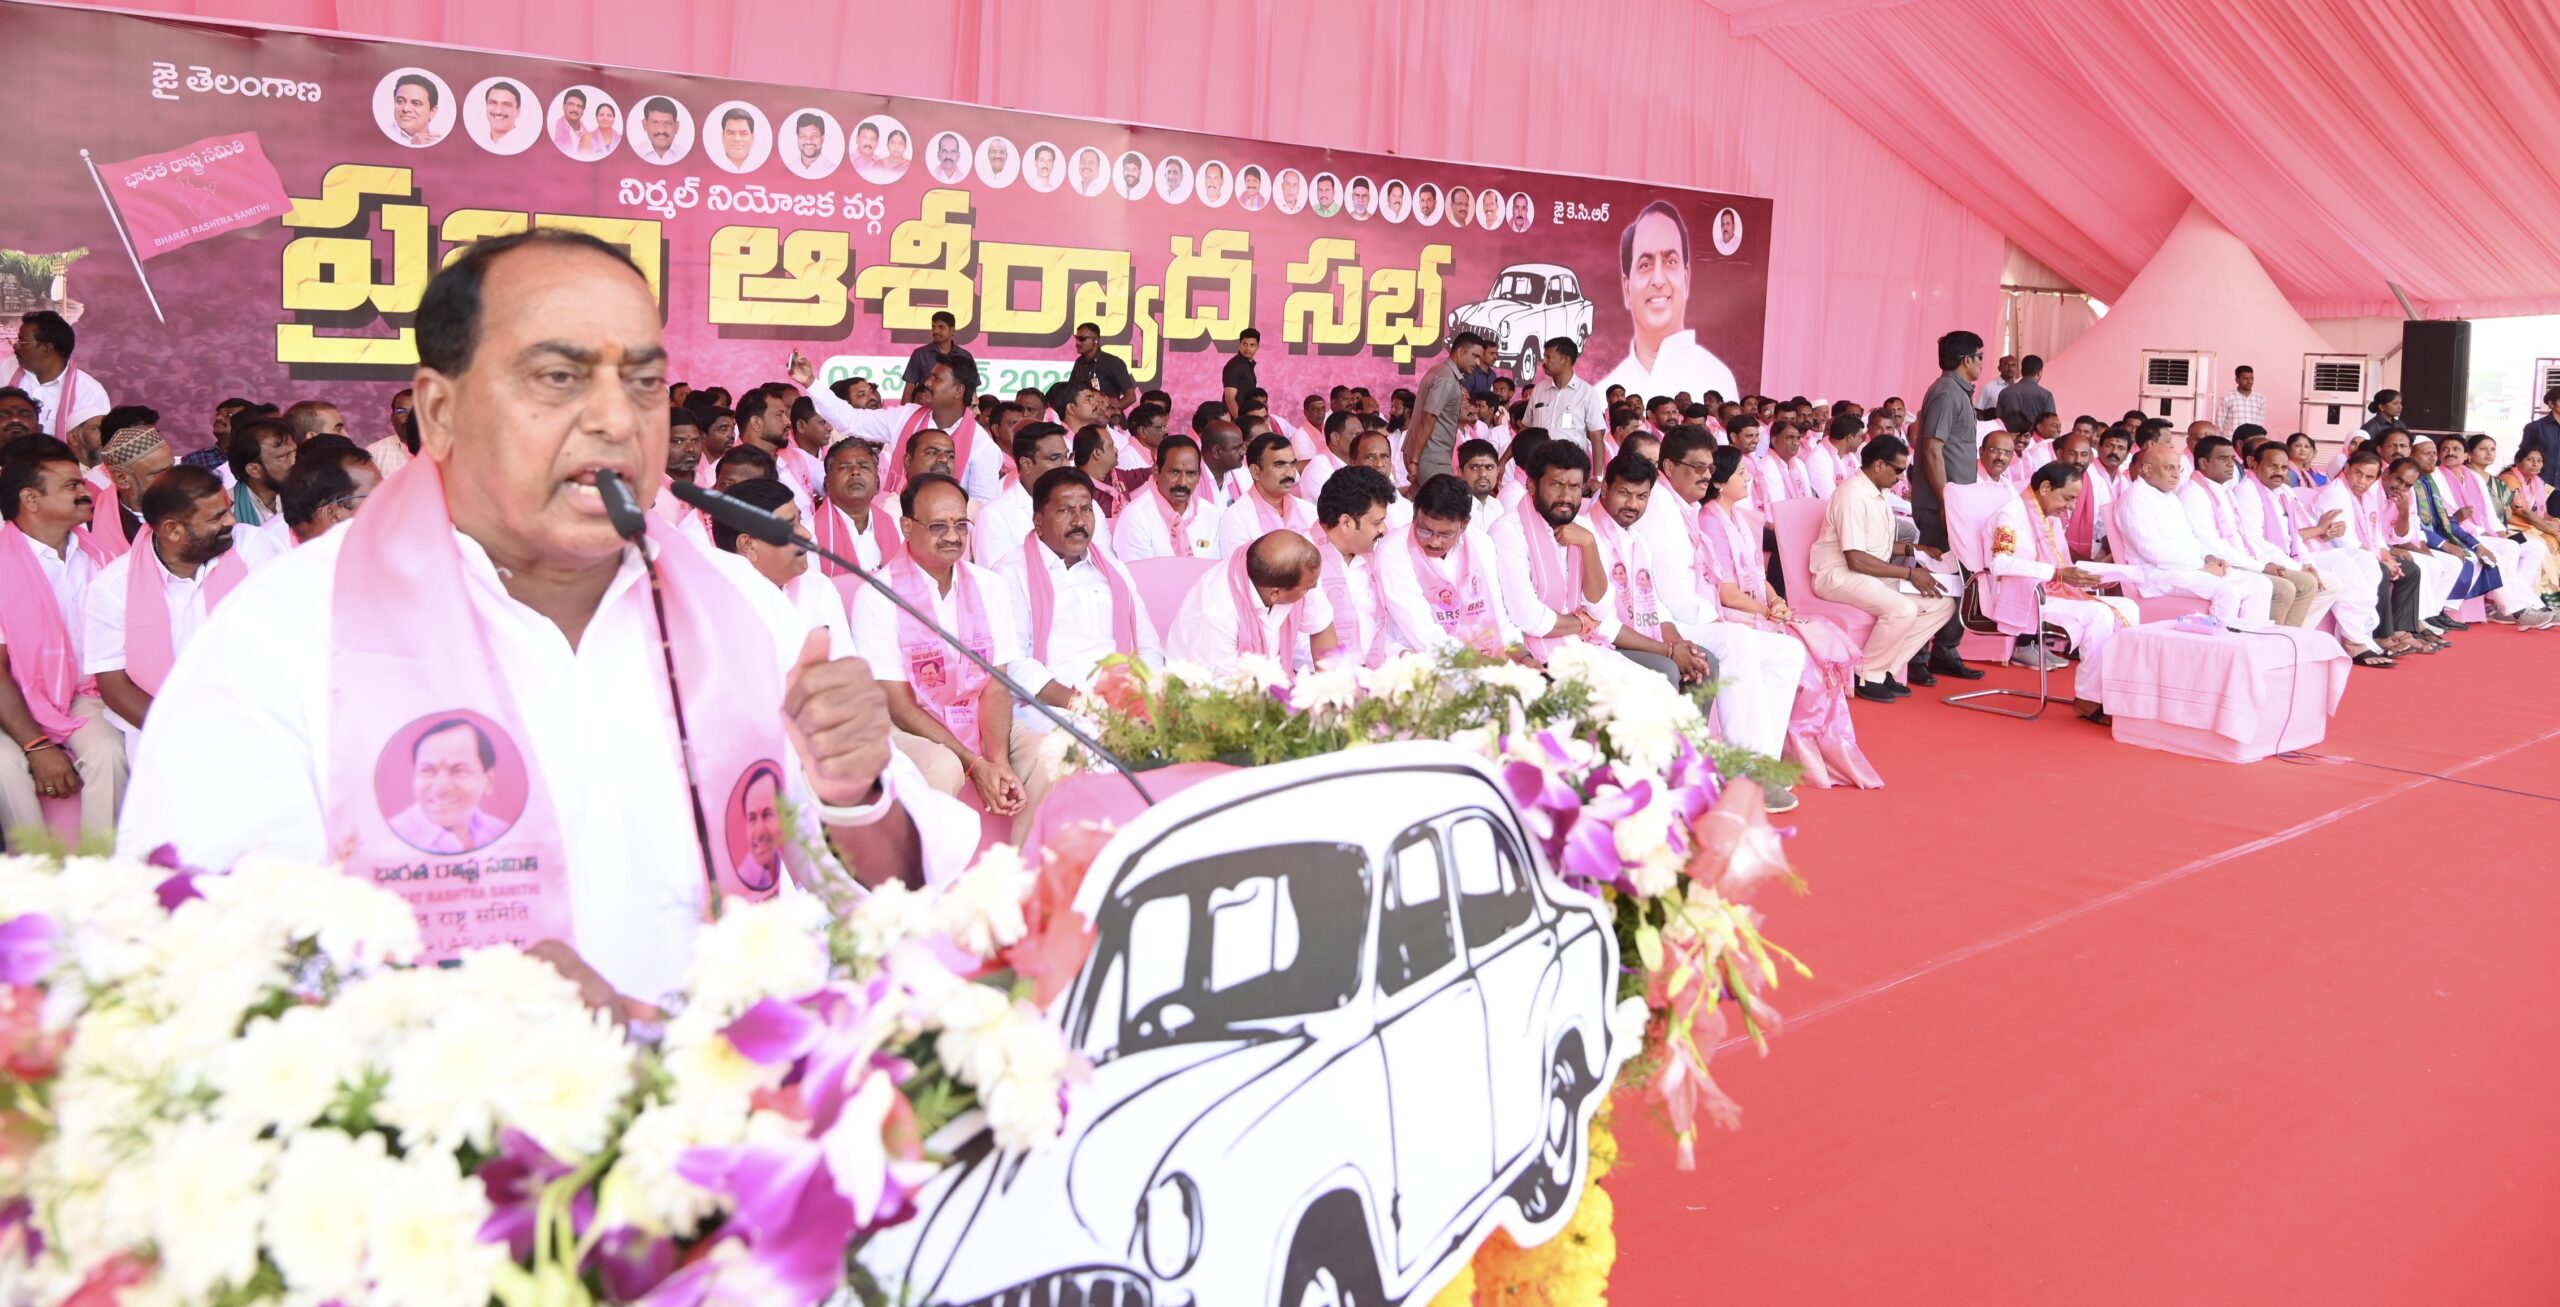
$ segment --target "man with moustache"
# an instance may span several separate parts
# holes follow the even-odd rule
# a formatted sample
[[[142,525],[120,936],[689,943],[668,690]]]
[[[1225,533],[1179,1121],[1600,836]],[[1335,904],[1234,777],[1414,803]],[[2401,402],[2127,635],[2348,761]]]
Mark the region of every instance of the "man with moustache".
[[[27,435],[36,434],[39,429],[39,409],[33,398],[23,389],[13,386],[0,389],[0,444]]]
[[[1384,430],[1370,429],[1363,432],[1352,441],[1351,466],[1366,467],[1389,479],[1389,484],[1393,486],[1393,441]],[[1411,503],[1398,493],[1387,508],[1386,530],[1402,530],[1411,521]]]
[[[816,175],[820,168],[820,156],[824,148],[825,122],[814,113],[802,113],[794,121],[794,133],[797,150],[797,171],[804,176]]]
[[[678,112],[673,101],[663,96],[653,96],[643,104],[641,116],[642,142],[636,148],[639,157],[646,162],[665,164],[676,162],[677,156],[675,139],[679,126]]]
[[[1016,477],[996,499],[978,506],[971,555],[983,567],[994,567],[1019,547],[1023,537],[1031,532],[1036,511],[1031,490],[1048,471],[1069,467],[1071,443],[1064,427],[1044,422],[1024,425],[1015,431],[1010,442]]]
[[[1621,236],[1622,297],[1634,332],[1628,355],[1603,380],[1602,385],[1623,384],[1633,393],[1664,396],[1683,389],[1732,393],[1739,389],[1730,368],[1697,342],[1686,321],[1691,289],[1691,246],[1686,221],[1673,203],[1657,199],[1640,210]]]
[[[1484,655],[1501,656],[1525,638],[1503,604],[1489,522],[1479,527],[1476,519],[1501,511],[1499,505],[1473,495],[1461,478],[1445,474],[1427,479],[1414,497],[1411,527],[1388,538],[1376,554],[1393,590],[1409,589],[1419,596],[1433,623],[1433,631],[1392,634],[1399,648],[1427,653],[1462,645]],[[1579,633],[1580,621],[1568,619],[1569,630]]]
[[[1126,654],[1150,665],[1161,665],[1164,656],[1154,623],[1135,584],[1118,561],[1096,545],[1098,524],[1091,481],[1072,468],[1056,467],[1043,472],[1031,486],[1032,528],[1009,549],[995,551],[995,570],[1010,585],[1028,635],[1024,657],[1005,669],[1050,707],[1072,708],[1076,694],[1090,688],[1104,659]],[[1043,731],[1052,725],[1036,708],[1017,707],[1016,731]]]
[[[1243,549],[1271,531],[1292,530],[1312,538],[1317,531],[1314,507],[1295,493],[1299,478],[1294,450],[1288,438],[1268,433],[1254,439],[1246,449],[1253,484],[1221,517],[1215,539],[1217,556],[1225,557]]]
[[[1222,513],[1244,493],[1250,478],[1243,472],[1245,440],[1237,423],[1213,415],[1206,422],[1197,422],[1194,429],[1200,434],[1201,478],[1197,494],[1205,511]]]
[[[734,107],[723,113],[720,129],[723,153],[730,171],[743,171],[747,168],[753,148],[755,123],[752,115],[743,108]]]
[[[87,531],[95,509],[93,493],[78,462],[58,440],[31,434],[0,460],[0,603],[0,725],[22,752],[16,759],[0,763],[0,823],[13,830],[43,825],[42,798],[79,798],[83,833],[101,834],[113,831],[127,766],[123,745],[99,698],[79,693],[84,605],[95,579],[111,561]]]
[[[1646,536],[1637,530],[1660,474],[1653,461],[1634,451],[1621,451],[1605,471],[1602,495],[1585,515],[1605,564],[1610,589],[1602,612],[1615,617],[1620,625],[1613,644],[1623,655],[1684,685],[1705,682],[1717,671],[1703,648],[1685,637],[1675,618],[1664,610],[1657,582],[1669,572],[1698,566],[1684,539],[1682,557],[1657,556]],[[1794,680],[1791,676],[1777,716],[1782,728],[1785,704],[1792,701]],[[1756,686],[1728,687],[1727,692],[1751,693]]]
[[[1397,575],[1383,566],[1378,556],[1379,542],[1388,532],[1388,507],[1403,501],[1382,469],[1356,465],[1337,474],[1328,483],[1316,507],[1320,530],[1314,541],[1321,560],[1318,584],[1333,614],[1338,652],[1357,666],[1376,667],[1398,647],[1426,647],[1445,642],[1409,571]]]
[[[1198,492],[1202,466],[1199,446],[1187,436],[1169,435],[1159,445],[1157,462],[1149,480],[1130,496],[1113,524],[1111,555],[1123,562],[1162,557],[1217,557],[1217,523],[1210,518],[1208,505]]]
[[[973,407],[981,376],[974,360],[963,352],[941,355],[924,377],[920,401],[860,410],[826,390],[811,390],[809,396],[818,412],[842,435],[859,436],[887,448],[894,445],[902,454],[896,477],[882,486],[885,491],[900,489],[916,438],[929,429],[950,446],[946,471],[958,479],[973,502],[984,503],[997,497],[1004,454],[979,426]],[[805,390],[814,385],[815,369],[807,358],[794,349],[787,364],[787,375]]]
[[[879,487],[877,447],[867,440],[847,436],[830,447],[826,456],[824,501],[813,514],[812,537],[823,549],[855,560],[867,569],[876,569],[900,551],[903,542],[890,516],[875,505]],[[846,570],[821,556],[817,563],[822,575],[832,578],[846,574]]]
[[[230,498],[210,471],[181,466],[160,475],[142,495],[141,508],[148,528],[131,549],[103,568],[89,591],[84,616],[82,671],[95,679],[110,720],[124,736],[128,767],[140,757],[136,749],[145,719],[174,662],[220,602],[247,576],[252,561],[235,548],[235,526]]]
[[[484,92],[484,116],[489,141],[494,145],[502,143],[515,132],[520,119],[522,98],[521,88],[509,81],[499,80],[490,84]]]
[[[404,74],[397,79],[392,96],[392,115],[403,144],[419,147],[435,145],[443,138],[431,130],[431,123],[440,97],[432,79],[416,74]]]

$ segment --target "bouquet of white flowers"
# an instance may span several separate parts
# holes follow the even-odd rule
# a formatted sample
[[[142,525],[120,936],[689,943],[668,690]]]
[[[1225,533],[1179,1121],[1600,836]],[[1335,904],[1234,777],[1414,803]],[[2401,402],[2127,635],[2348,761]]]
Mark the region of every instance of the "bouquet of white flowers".
[[[567,1304],[600,1301],[818,1301],[844,1288],[858,1237],[906,1215],[910,1198],[940,1166],[923,1142],[945,1126],[984,1121],[1000,1151],[1036,1148],[1055,1135],[1080,1062],[1033,1003],[1035,978],[1006,954],[1081,923],[1044,921],[1061,899],[1007,847],[938,891],[876,893],[838,925],[809,897],[734,904],[702,934],[683,1004],[656,1043],[634,1041],[549,966],[512,949],[479,949],[448,968],[410,968],[420,936],[400,897],[332,870],[252,861],[219,876],[137,861],[16,857],[0,861],[0,1302]]]

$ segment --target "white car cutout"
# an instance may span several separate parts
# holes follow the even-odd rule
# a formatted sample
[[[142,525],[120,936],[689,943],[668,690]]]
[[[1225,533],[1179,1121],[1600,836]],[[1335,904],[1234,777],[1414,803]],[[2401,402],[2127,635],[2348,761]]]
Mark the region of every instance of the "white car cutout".
[[[1073,1092],[1063,1136],[1041,1152],[993,1162],[979,1134],[921,1196],[916,1217],[873,1238],[861,1259],[893,1302],[978,1307],[1388,1304],[1435,1292],[1497,1222],[1530,1244],[1560,1229],[1583,1182],[1588,1121],[1629,1050],[1612,1046],[1619,953],[1607,908],[1541,868],[1504,791],[1481,760],[1443,743],[1388,745],[1223,775],[1162,802],[1120,832],[1092,865],[1077,904],[1098,927],[1094,952],[1059,1008],[1067,1032],[1095,1063],[1093,1082]]]
[[[1581,292],[1577,275],[1569,268],[1547,263],[1524,263],[1506,268],[1496,279],[1487,299],[1458,307],[1450,313],[1448,339],[1469,330],[1494,343],[1497,360],[1512,360],[1518,376],[1532,376],[1539,364],[1544,342],[1562,336],[1573,340],[1577,349],[1587,342],[1593,328],[1593,305]]]

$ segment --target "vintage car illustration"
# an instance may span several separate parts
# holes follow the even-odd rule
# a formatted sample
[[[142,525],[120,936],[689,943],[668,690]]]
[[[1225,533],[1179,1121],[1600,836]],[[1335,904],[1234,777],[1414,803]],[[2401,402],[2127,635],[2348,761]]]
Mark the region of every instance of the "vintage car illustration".
[[[1487,299],[1457,307],[1450,313],[1448,339],[1468,329],[1494,343],[1497,360],[1511,361],[1518,376],[1534,375],[1544,342],[1560,336],[1571,338],[1578,348],[1586,342],[1593,329],[1593,305],[1581,292],[1577,275],[1569,268],[1543,262],[1512,265],[1499,274]]]
[[[1530,1243],[1559,1230],[1583,1181],[1588,1120],[1629,1050],[1611,1046],[1618,947],[1605,908],[1542,869],[1505,794],[1480,759],[1441,743],[1388,745],[1226,774],[1162,802],[1122,831],[1094,864],[1078,901],[1098,926],[1095,950],[1059,1009],[1067,1032],[1096,1064],[1055,1145],[1027,1156],[991,1162],[980,1139],[921,1196],[917,1217],[876,1237],[861,1258],[894,1303],[968,1305],[1387,1304],[1435,1291],[1496,1223]]]

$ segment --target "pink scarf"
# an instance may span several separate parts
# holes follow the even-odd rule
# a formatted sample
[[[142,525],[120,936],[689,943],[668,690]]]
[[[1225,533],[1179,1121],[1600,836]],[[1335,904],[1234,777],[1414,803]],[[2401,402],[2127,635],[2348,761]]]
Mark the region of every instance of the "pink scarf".
[[[131,546],[123,530],[119,491],[111,475],[93,494],[93,512],[88,534],[88,542],[110,559],[122,556]]]
[[[1191,528],[1200,509],[1200,500],[1196,492],[1189,507],[1178,515],[1151,478],[1131,498],[1131,507],[1142,503],[1150,505],[1162,523],[1170,545],[1172,557],[1193,558],[1196,553]]]
[[[822,495],[814,507],[815,529],[811,536],[821,547],[849,558],[860,559],[857,532],[847,514]],[[884,513],[881,500],[876,496],[868,508],[872,519],[871,537],[878,547],[882,566],[904,554],[902,535]],[[815,557],[811,560],[818,565],[821,575],[831,578],[848,575],[847,570],[821,557]]]
[[[797,474],[813,500],[824,501],[824,468],[820,460],[795,444],[787,442],[775,456],[778,468],[788,467]]]
[[[1477,540],[1473,531],[1463,531],[1446,560],[1433,560],[1423,548],[1417,534],[1409,526],[1403,533],[1419,581],[1436,622],[1448,634],[1481,653],[1498,656],[1502,651],[1499,628],[1490,616],[1488,598],[1477,565]],[[1444,579],[1439,567],[1445,561],[1456,568],[1455,578]]]
[[[135,539],[127,580],[126,607],[126,673],[145,693],[157,696],[175,659],[172,618],[161,577],[169,574],[152,544],[153,533],[147,526]],[[218,557],[200,576],[205,611],[209,616],[217,604],[244,580],[249,570],[235,547]]]
[[[2465,466],[2444,468],[2447,482],[2452,489],[2455,507],[2468,507],[2473,511],[2469,526],[2474,534],[2504,534],[2507,528],[2504,522],[2499,520],[2488,500],[2482,474]]]
[[[2281,500],[2263,481],[2251,475],[2250,481],[2261,504],[2263,520],[2260,533],[2288,558],[2297,560],[2306,556],[2308,549],[2293,515],[2294,498],[2288,494]]]
[[[880,494],[893,496],[903,489],[906,480],[905,465],[908,441],[918,433],[929,428],[933,415],[928,405],[918,404],[912,408],[881,472]],[[973,410],[964,406],[960,421],[947,432],[955,444],[954,479],[965,476],[979,433]]]
[[[1055,585],[1046,566],[1046,557],[1053,556],[1034,530],[1025,537],[1022,559],[1031,619],[1033,657],[1045,663],[1049,656],[1049,642],[1056,609]],[[1139,649],[1135,606],[1129,582],[1101,552],[1089,548],[1083,564],[1095,569],[1104,579],[1111,598],[1113,643],[1117,652],[1134,655]]]
[[[5,637],[9,669],[40,731],[58,744],[87,721],[69,712],[83,685],[71,638],[52,587],[32,553],[33,545],[12,522],[0,526],[0,637]],[[88,533],[75,528],[70,534],[71,546],[87,554],[93,563],[102,567],[109,559]]]
[[[1768,602],[1766,567],[1758,532],[1748,528],[1719,500],[1710,499],[1696,515],[1708,529],[1692,528],[1706,576],[1716,582],[1733,584],[1764,605]]]
[[[1514,510],[1520,521],[1531,584],[1541,604],[1561,617],[1578,612],[1586,605],[1581,592],[1581,547],[1566,547],[1555,541],[1555,530],[1537,510],[1535,492],[1523,496]],[[1526,643],[1532,654],[1542,657],[1568,640],[1525,633]]]
[[[53,436],[66,441],[69,425],[67,415],[77,393],[77,384],[82,375],[66,361],[64,369],[58,379],[60,384],[50,416]],[[34,381],[33,375],[21,366],[13,370],[7,386],[27,389]]]
[[[1586,515],[1590,527],[1606,550],[1611,561],[1609,569],[1617,616],[1620,622],[1651,638],[1660,638],[1660,615],[1650,568],[1636,566],[1633,557],[1634,536],[1604,510]]]
[[[1312,524],[1312,511],[1308,509],[1308,520],[1304,525],[1296,520],[1301,501],[1292,498],[1285,511],[1273,508],[1256,490],[1249,488],[1245,496],[1254,508],[1261,534],[1284,530],[1296,530],[1314,540],[1318,533],[1308,529]]]
[[[990,678],[978,665],[949,648],[937,634],[903,611],[898,614],[898,640],[909,686],[918,701],[964,744],[974,749],[979,741],[981,691]],[[973,574],[965,563],[954,563],[955,629],[965,646],[992,660],[994,653],[988,611]],[[891,588],[922,612],[932,613],[937,595],[936,584],[911,557],[903,556],[885,568]]]
[[[1373,555],[1370,561],[1368,587],[1380,617],[1376,629],[1363,629],[1360,614],[1349,591],[1348,562],[1326,535],[1318,534],[1317,545],[1323,564],[1319,582],[1334,612],[1336,633],[1341,636],[1338,654],[1353,657],[1361,666],[1374,667],[1384,660],[1388,617],[1381,564]]]
[[[1236,607],[1238,653],[1271,657],[1280,664],[1284,676],[1294,677],[1295,653],[1302,639],[1301,622],[1303,603],[1292,603],[1281,634],[1282,650],[1270,649],[1262,623],[1263,605],[1248,572],[1249,549],[1238,549],[1230,556],[1224,569],[1231,597]]]
[[[437,461],[422,456],[384,481],[346,532],[332,593],[326,821],[331,851],[347,872],[402,893],[419,917],[428,961],[444,961],[471,947],[575,939],[564,840],[540,761],[526,753],[529,740],[470,595]],[[660,636],[671,646],[689,704],[774,704],[772,712],[693,712],[688,722],[703,795],[720,809],[728,838],[713,838],[714,868],[724,895],[769,898],[779,881],[749,862],[742,799],[752,777],[778,774],[791,752],[780,722],[781,676],[762,640],[739,635],[761,630],[761,619],[701,549],[672,543],[673,530],[651,525],[669,618]],[[491,790],[470,821],[479,845],[459,853],[428,852],[399,833],[426,820],[410,803],[411,756],[423,736],[457,719],[476,727],[498,752]],[[644,585],[629,587],[616,601],[650,612],[651,598]],[[505,800],[520,793],[520,808],[510,818]],[[632,654],[658,660],[654,648]]]

